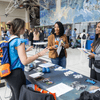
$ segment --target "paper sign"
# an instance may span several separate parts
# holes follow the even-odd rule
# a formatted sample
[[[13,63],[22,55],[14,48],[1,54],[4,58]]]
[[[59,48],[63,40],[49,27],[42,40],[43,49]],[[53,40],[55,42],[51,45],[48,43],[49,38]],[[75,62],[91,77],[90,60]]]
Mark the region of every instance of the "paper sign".
[[[72,90],[73,90],[73,88],[63,83],[60,83],[47,89],[49,92],[56,93],[57,98],[58,97]]]

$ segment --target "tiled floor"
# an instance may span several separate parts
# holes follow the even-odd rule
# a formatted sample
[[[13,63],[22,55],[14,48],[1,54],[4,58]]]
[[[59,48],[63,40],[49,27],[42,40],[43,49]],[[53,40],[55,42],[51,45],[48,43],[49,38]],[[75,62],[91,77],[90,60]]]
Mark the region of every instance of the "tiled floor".
[[[77,49],[73,49],[69,48],[68,50],[67,48],[67,56],[68,56],[66,60],[67,60],[67,64],[66,68],[70,69],[84,75],[89,77],[90,71],[89,67],[88,66],[88,58],[86,54],[82,52]],[[0,89],[0,98],[1,96],[0,100],[9,100],[9,98],[4,98],[5,90],[6,92],[6,96],[10,96],[10,89],[5,87],[1,88]],[[34,49],[26,54],[29,56],[31,56],[35,54],[35,49]],[[39,58],[41,58],[51,62],[48,56],[48,54],[42,57]]]

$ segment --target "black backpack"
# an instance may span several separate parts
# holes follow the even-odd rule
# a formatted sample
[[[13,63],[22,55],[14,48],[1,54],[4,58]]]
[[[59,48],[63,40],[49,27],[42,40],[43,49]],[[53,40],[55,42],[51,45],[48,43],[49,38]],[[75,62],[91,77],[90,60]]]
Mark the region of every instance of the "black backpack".
[[[25,86],[27,85],[22,85],[20,92],[19,99],[20,100],[55,100],[52,94],[46,93],[42,93],[38,91],[33,90],[33,88],[29,87]]]
[[[84,34],[83,33],[82,39],[86,39],[86,35]]]

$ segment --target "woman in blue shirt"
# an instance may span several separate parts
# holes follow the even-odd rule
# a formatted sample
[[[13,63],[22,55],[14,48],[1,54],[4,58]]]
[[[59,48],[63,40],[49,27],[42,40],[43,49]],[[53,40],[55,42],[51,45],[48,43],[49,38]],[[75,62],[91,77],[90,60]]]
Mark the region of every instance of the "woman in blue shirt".
[[[39,57],[40,57],[46,53],[47,52],[49,51],[46,49],[45,49],[42,51],[38,53],[37,54],[30,57],[27,57],[26,52],[27,51],[31,48],[29,48],[29,49],[25,51],[25,41],[24,39],[20,39],[20,35],[23,34],[24,34],[25,30],[25,24],[24,20],[17,18],[13,20],[10,24],[10,35],[11,33],[10,39],[15,37],[18,36],[18,37],[12,40],[9,44],[9,52],[10,56],[11,64],[12,65],[14,61],[18,58],[19,58],[15,66],[13,67],[11,67],[11,74],[5,78],[5,79],[9,85],[11,89],[12,93],[12,96],[10,100],[19,100],[20,89],[23,84],[26,84],[26,79],[24,73],[24,65],[28,64],[35,60]]]

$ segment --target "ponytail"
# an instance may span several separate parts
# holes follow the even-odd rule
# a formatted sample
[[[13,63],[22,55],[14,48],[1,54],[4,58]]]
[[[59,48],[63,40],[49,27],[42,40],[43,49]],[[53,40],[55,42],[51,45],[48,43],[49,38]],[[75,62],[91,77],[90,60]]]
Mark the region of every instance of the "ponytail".
[[[11,25],[10,29],[11,27],[11,32],[14,36],[15,35],[19,36],[21,29],[24,29],[25,25],[25,21],[21,19],[17,18],[13,20],[10,25]]]

